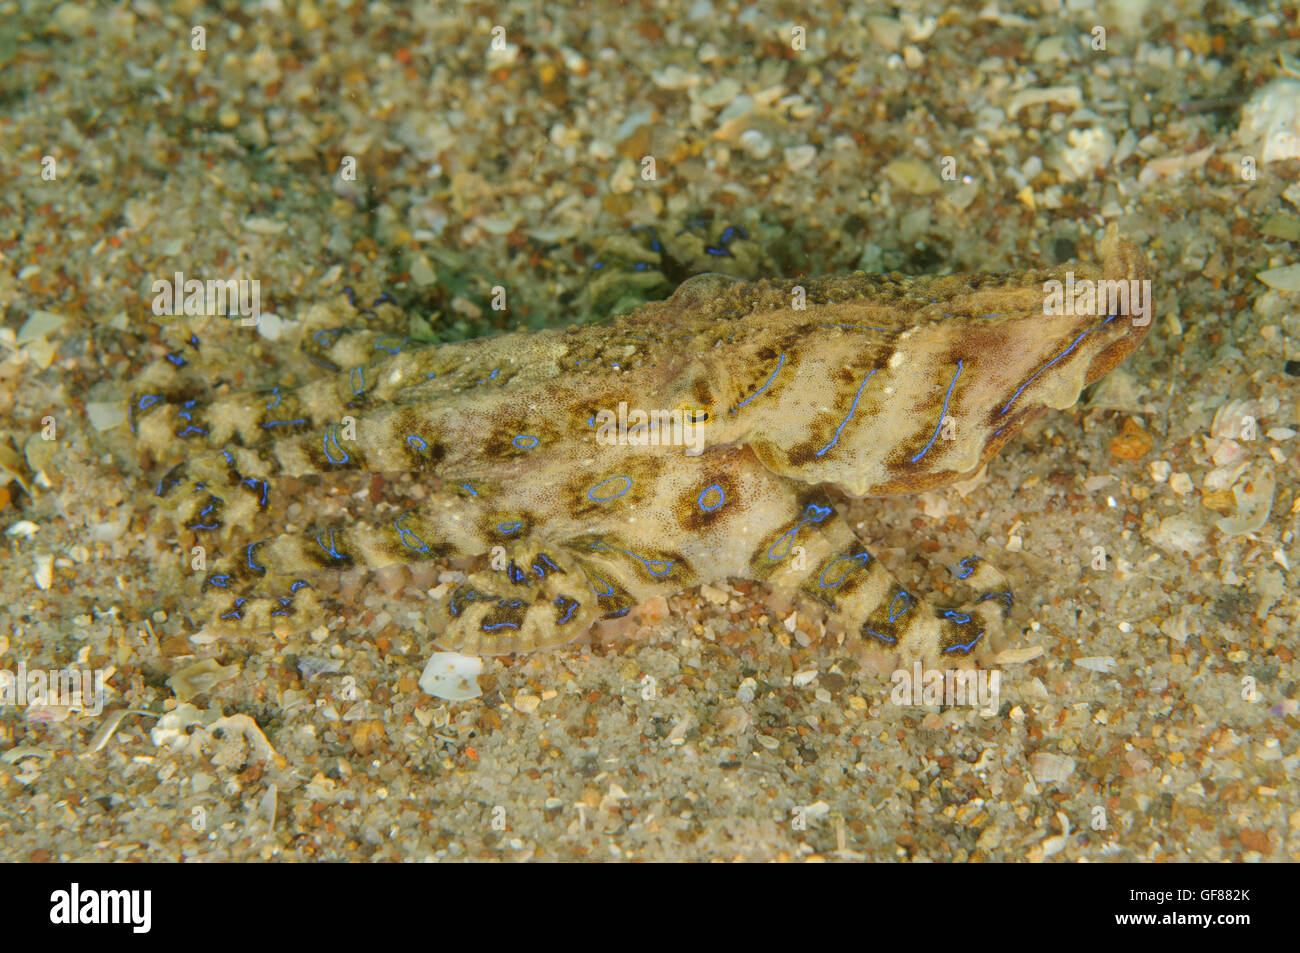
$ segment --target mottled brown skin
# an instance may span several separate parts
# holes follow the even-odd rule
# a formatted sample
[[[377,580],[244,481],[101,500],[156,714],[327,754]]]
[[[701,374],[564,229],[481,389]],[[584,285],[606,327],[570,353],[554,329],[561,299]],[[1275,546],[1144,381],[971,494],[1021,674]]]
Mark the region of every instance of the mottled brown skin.
[[[914,278],[855,274],[815,280],[743,283],[715,274],[689,279],[668,299],[602,325],[510,334],[386,355],[394,344],[368,331],[321,338],[317,357],[346,371],[284,394],[239,394],[184,411],[133,399],[132,418],[144,443],[161,455],[178,443],[177,432],[216,451],[194,456],[162,478],[162,493],[177,502],[176,519],[203,540],[249,523],[283,476],[348,470],[420,472],[430,492],[424,502],[396,519],[285,535],[248,546],[206,577],[204,594],[223,621],[257,627],[302,617],[311,608],[310,572],[324,568],[484,556],[444,607],[441,646],[490,655],[560,644],[648,599],[728,577],[760,580],[816,599],[862,646],[903,660],[987,656],[1012,600],[995,569],[973,560],[964,574],[975,595],[965,608],[941,610],[902,588],[835,513],[824,485],[858,497],[940,488],[972,474],[1029,421],[1049,408],[1063,408],[1137,346],[1147,329],[1123,317],[1043,314],[1044,281],[1065,276],[1061,268],[1008,274]],[[702,447],[605,445],[590,420],[622,403],[649,411],[678,411],[702,423]],[[1075,279],[1146,279],[1143,255],[1112,231],[1101,246],[1102,266],[1072,264]],[[154,375],[145,387],[167,389]]]

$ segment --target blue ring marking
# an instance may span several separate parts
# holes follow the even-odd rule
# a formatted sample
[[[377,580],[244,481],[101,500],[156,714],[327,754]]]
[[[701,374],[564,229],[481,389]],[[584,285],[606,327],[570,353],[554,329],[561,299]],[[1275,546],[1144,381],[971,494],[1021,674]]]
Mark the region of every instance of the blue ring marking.
[[[332,464],[339,465],[344,464],[350,461],[350,455],[339,445],[336,434],[337,432],[337,425],[331,425],[330,429],[324,433],[322,445],[325,457]],[[331,440],[339,453],[342,454],[342,459],[335,459],[330,452],[330,446]]]
[[[282,399],[282,396],[280,392],[280,388],[277,386],[272,389],[271,396],[274,397],[274,402],[266,404],[266,409],[273,409],[279,405]]]
[[[975,572],[980,561],[980,557],[971,556],[964,558],[957,563],[956,572],[957,579],[966,579]]]
[[[238,597],[235,601],[231,609],[226,613],[220,616],[221,619],[229,619],[242,620],[242,607],[248,600],[243,597]]]
[[[949,619],[956,624],[961,625],[967,624],[971,621],[971,617],[967,614],[958,612],[950,609],[940,611],[941,616]]]
[[[353,396],[361,396],[365,389],[364,366],[357,366],[350,369],[349,374],[349,382],[352,387]]]
[[[268,421],[261,424],[262,429],[269,429],[275,426],[294,426],[308,423],[307,418],[299,418],[291,420],[282,420]]]
[[[484,631],[493,631],[497,629],[504,628],[518,629],[519,628],[518,624],[510,622],[503,622],[499,623],[489,624],[485,623],[480,627]]]
[[[406,441],[410,447],[417,451],[421,451],[427,449],[427,444],[423,439],[416,435],[408,435]]]
[[[264,508],[267,504],[269,493],[269,487],[266,481],[250,478],[246,478],[240,482],[244,485],[246,485],[255,490],[259,487],[261,488],[261,497],[259,505]]]
[[[511,535],[523,528],[524,523],[520,522],[504,522],[497,525],[498,531],[507,536]]]
[[[333,329],[325,329],[319,330],[313,334],[313,339],[318,346],[325,348],[331,347],[335,343],[342,334],[342,329],[335,328]],[[322,338],[328,338],[328,344]]]
[[[600,503],[611,501],[622,497],[628,492],[633,484],[630,478],[626,476],[620,475],[602,481],[590,488],[587,495],[590,500]],[[620,491],[608,496],[600,496],[596,495],[600,488],[619,480],[624,481],[624,485]]]
[[[857,568],[864,568],[872,558],[870,552],[864,551],[852,556],[840,556],[824,567],[818,578],[819,585],[824,588],[836,588],[842,584],[849,574]],[[856,562],[858,567],[847,566],[839,579],[832,583],[826,583],[825,578],[826,572],[832,567],[842,561],[851,563]]]
[[[253,554],[256,547],[261,545],[266,541],[259,541],[249,544],[246,548],[246,560],[248,565],[251,570],[260,575],[264,575],[266,571],[264,567],[257,565],[253,560]]]
[[[469,484],[462,484],[458,486],[468,492],[473,496],[477,498],[478,494]]]
[[[836,430],[834,437],[829,443],[815,454],[818,458],[836,445],[842,431],[854,414],[858,405],[861,394],[867,383],[876,372],[874,368],[864,379],[860,385],[847,415]]]
[[[417,535],[401,526],[401,522],[410,514],[406,514],[394,520],[393,525],[397,529],[401,542],[410,550],[421,553],[428,552],[429,548]],[[410,540],[414,540],[414,545]]]
[[[218,574],[208,577],[206,584],[220,588],[226,588],[233,577],[228,574]]]
[[[539,553],[531,567],[541,578],[545,578],[546,573],[538,564],[538,560],[544,561],[551,571],[562,571],[544,554]]]
[[[892,624],[898,618],[910,610],[912,603],[912,599],[910,595],[906,590],[901,590],[891,601],[889,620]],[[896,611],[895,607],[899,599],[905,600],[902,609]]]
[[[316,540],[323,550],[335,560],[340,562],[347,557],[336,549],[335,534],[336,530],[329,530],[328,535],[329,541],[328,546],[321,538],[325,531],[317,532]]]
[[[697,497],[697,505],[703,512],[711,512],[722,506],[726,501],[725,492],[720,485],[715,483],[704,489]],[[706,506],[704,502],[704,497],[712,491],[716,491],[718,495],[718,502],[712,506]]]
[[[946,393],[935,430],[929,441],[921,451],[909,460],[914,463],[920,460],[929,450],[938,436],[947,413],[948,404],[958,378],[963,368],[963,361],[959,359],[957,370]]]
[[[944,654],[958,652],[964,654],[968,653],[983,636],[985,633],[982,629],[969,643],[954,645],[942,650]]]
[[[897,638],[886,636],[874,630],[864,626],[864,630],[868,633],[886,644],[892,644],[896,642]]]
[[[409,341],[409,337],[404,337],[400,338],[396,335],[385,335],[376,340],[375,349],[384,351],[393,355],[398,355]],[[398,340],[397,346],[386,346],[384,342]]]
[[[538,438],[534,436],[521,434],[514,437],[511,441],[515,447],[521,449],[534,449],[540,442]]]
[[[568,606],[568,610],[564,618],[557,620],[556,624],[561,625],[567,623],[572,618],[573,614],[580,605],[579,601],[573,600],[568,600],[572,604]],[[565,604],[566,600],[564,596],[558,596],[552,601],[562,609],[565,608]]]
[[[769,387],[779,372],[785,361],[786,357],[785,353],[781,353],[777,366],[764,384],[753,394],[737,405],[737,409],[742,408],[759,396]]]
[[[162,399],[159,395],[146,394],[141,397],[138,402],[138,409],[143,410],[153,406]]]
[[[817,504],[809,504],[805,511],[805,515],[801,517],[794,527],[772,544],[768,552],[768,558],[774,561],[779,561],[789,556],[792,550],[794,541],[800,529],[809,521],[819,523],[833,512],[830,508],[818,506]],[[778,556],[775,552],[777,548],[784,540],[785,545],[783,554]]]

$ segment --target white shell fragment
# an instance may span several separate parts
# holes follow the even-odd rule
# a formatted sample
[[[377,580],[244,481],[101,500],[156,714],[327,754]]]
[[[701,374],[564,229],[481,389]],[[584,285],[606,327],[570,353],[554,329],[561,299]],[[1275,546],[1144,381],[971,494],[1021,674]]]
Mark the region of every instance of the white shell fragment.
[[[1236,516],[1220,518],[1216,524],[1220,531],[1229,536],[1235,536],[1258,531],[1266,523],[1270,513],[1275,489],[1275,480],[1271,473],[1266,473],[1250,482],[1250,490],[1245,489],[1245,484],[1239,484],[1232,489],[1238,508]]]
[[[1242,119],[1238,129],[1238,138],[1244,148],[1255,150],[1260,161],[1265,164],[1300,157],[1300,79],[1281,77],[1256,90],[1242,112]]]
[[[477,676],[482,674],[484,667],[482,658],[449,652],[436,652],[429,660],[422,673],[418,683],[421,690],[434,697],[455,701],[461,701],[480,697],[482,693],[477,683]]]

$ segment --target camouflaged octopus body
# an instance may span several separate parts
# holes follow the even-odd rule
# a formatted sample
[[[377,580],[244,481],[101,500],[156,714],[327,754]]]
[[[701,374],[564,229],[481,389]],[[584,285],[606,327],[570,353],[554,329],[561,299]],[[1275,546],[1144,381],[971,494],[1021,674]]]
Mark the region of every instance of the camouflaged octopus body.
[[[1147,330],[1123,316],[1044,315],[1044,281],[1065,276],[1062,270],[934,278],[852,275],[810,281],[741,283],[715,274],[688,279],[670,298],[603,325],[513,334],[402,351],[370,332],[326,332],[317,343],[338,374],[297,389],[170,405],[154,394],[137,395],[130,410],[141,439],[158,451],[185,439],[213,448],[164,475],[158,492],[176,502],[178,521],[200,537],[249,523],[275,492],[276,477],[352,470],[420,472],[431,491],[417,507],[386,521],[314,529],[249,544],[205,577],[203,591],[221,621],[263,626],[304,613],[312,602],[311,572],[322,568],[385,565],[497,553],[499,569],[473,571],[444,605],[440,646],[488,655],[560,644],[648,599],[729,577],[758,580],[813,597],[860,643],[908,659],[988,652],[1011,600],[996,570],[975,559],[962,564],[973,598],[964,608],[938,608],[900,586],[837,514],[823,484],[857,497],[941,487],[972,473],[1035,415],[1074,403],[1082,388],[1127,356]],[[619,406],[678,413],[700,429],[702,453],[680,445],[635,445],[660,429],[644,426],[621,444],[601,441],[602,412],[617,413]],[[1102,245],[1103,267],[1073,264],[1074,279],[1147,277],[1139,250],[1112,233]]]

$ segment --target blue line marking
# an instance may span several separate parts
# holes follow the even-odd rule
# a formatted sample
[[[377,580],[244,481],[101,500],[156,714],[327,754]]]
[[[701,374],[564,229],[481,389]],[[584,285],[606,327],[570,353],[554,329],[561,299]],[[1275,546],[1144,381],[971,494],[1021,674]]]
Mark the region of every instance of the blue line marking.
[[[253,559],[253,554],[256,547],[262,545],[264,541],[259,541],[248,545],[246,549],[246,557],[247,563],[251,570],[263,576],[266,572],[265,568],[255,563]]]
[[[331,464],[339,465],[347,463],[351,458],[347,453],[339,444],[337,438],[337,425],[332,425],[330,429],[323,435],[323,450],[326,458]],[[342,456],[342,459],[337,459],[330,453],[330,443],[333,442],[334,446]]]
[[[980,561],[979,557],[972,556],[966,557],[959,561],[956,568],[956,577],[964,580],[974,573]]]
[[[944,654],[958,652],[963,654],[968,653],[983,636],[985,634],[982,629],[969,643],[963,644],[958,644],[942,650]]]
[[[415,552],[425,553],[429,551],[429,547],[414,533],[404,528],[401,524],[410,514],[406,514],[394,520],[393,525],[397,530],[402,543],[409,549]]]
[[[552,571],[560,571],[558,567],[544,554],[539,553],[537,558],[533,563],[532,568],[541,578],[545,578],[546,572],[538,564],[538,560],[544,561],[547,567]]]
[[[852,417],[856,410],[861,394],[867,383],[876,372],[874,368],[864,379],[860,385],[847,415],[844,420],[837,429],[833,438],[828,444],[815,454],[818,457],[822,456],[836,444],[842,431]]]
[[[591,550],[596,551],[611,551],[621,553],[639,561],[652,576],[661,577],[667,575],[675,564],[675,560],[649,560],[629,551],[614,548],[603,542],[599,541],[591,544]]]
[[[949,401],[963,366],[963,361],[959,359],[958,366],[944,399],[939,419],[934,432],[926,446],[909,461],[914,463],[918,461],[926,454],[937,438],[942,427],[943,421],[946,416]]]
[[[567,600],[572,603],[568,607],[568,611],[562,619],[557,620],[557,625],[561,625],[567,623],[572,618],[573,614],[581,604],[575,600]],[[558,596],[553,602],[564,610],[566,600],[564,596]]]
[[[497,629],[504,628],[518,629],[519,628],[518,624],[510,622],[503,622],[499,623],[489,624],[485,623],[480,627],[484,631],[493,631]]]
[[[620,498],[630,490],[632,483],[629,477],[620,475],[604,480],[588,490],[588,498],[593,501],[602,503]],[[623,487],[617,492],[607,496],[600,496],[596,493],[603,487],[616,481],[623,481]]]
[[[390,354],[395,355],[400,354],[403,348],[409,341],[409,337],[398,338],[396,335],[386,335],[376,340],[375,349],[384,351]],[[395,340],[398,342],[395,346],[384,344]]]
[[[779,358],[777,366],[764,384],[753,394],[737,405],[737,409],[742,408],[759,396],[769,387],[779,372],[785,361],[786,356],[783,352]]]
[[[896,638],[886,636],[874,630],[864,626],[864,630],[868,633],[886,644],[892,644],[896,642]]]
[[[503,522],[496,527],[502,534],[509,536],[520,530],[525,525],[521,522]]]
[[[697,504],[700,509],[705,512],[711,512],[722,506],[726,501],[725,493],[719,484],[715,483],[704,489],[697,497]],[[719,500],[712,506],[705,505],[704,501],[705,495],[716,491]]]
[[[246,478],[240,482],[256,491],[260,486],[260,501],[259,505],[264,508],[267,504],[269,492],[269,487],[266,481],[250,478]]]
[[[263,429],[269,429],[275,426],[295,426],[309,423],[306,418],[298,418],[293,420],[284,420],[268,421],[261,424]]]
[[[328,546],[321,538],[325,531],[317,533],[316,540],[323,550],[336,561],[343,561],[346,557],[334,547],[336,547],[334,530],[329,530],[328,535],[329,541]]]
[[[352,368],[349,373],[349,380],[352,387],[353,396],[359,396],[363,393],[365,389],[364,366],[358,366]]]
[[[472,495],[477,498],[478,494],[469,484],[460,484],[460,488],[464,489]]]
[[[1116,317],[1113,315],[1097,328],[1090,329],[1082,333],[1063,351],[1045,365],[1020,386],[1000,412],[999,415],[1006,413],[1022,392],[1040,376],[1058,362],[1070,354],[1086,336],[1104,327]]]
[[[950,609],[946,609],[941,612],[942,616],[951,620],[956,624],[963,625],[971,622],[971,617],[967,614],[958,612]]]
[[[599,576],[592,577],[584,568],[583,570],[584,576],[586,576],[596,595],[600,598],[605,598],[613,595],[614,591],[611,585]],[[599,583],[604,587],[605,591],[601,591],[594,584]]]
[[[232,577],[228,574],[220,574],[209,577],[207,584],[221,588],[227,588]]]

